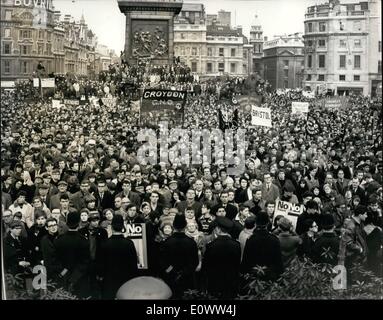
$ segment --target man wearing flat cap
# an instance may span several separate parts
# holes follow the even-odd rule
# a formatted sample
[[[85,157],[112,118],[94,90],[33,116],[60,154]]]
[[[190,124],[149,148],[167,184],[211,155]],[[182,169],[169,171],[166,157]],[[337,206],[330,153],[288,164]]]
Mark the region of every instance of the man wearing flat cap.
[[[218,237],[207,245],[202,264],[202,273],[206,276],[208,292],[220,299],[232,299],[236,296],[238,289],[239,274],[241,255],[240,243],[231,238],[230,233],[234,225],[234,224],[231,220],[225,217],[218,217],[215,219],[216,225],[214,232]]]
[[[70,197],[70,193],[67,190],[68,186],[67,182],[62,180],[58,182],[58,193],[54,195],[53,194],[50,198],[49,205],[50,203],[50,210],[57,209],[55,208],[60,208],[60,201],[61,195],[66,194]]]

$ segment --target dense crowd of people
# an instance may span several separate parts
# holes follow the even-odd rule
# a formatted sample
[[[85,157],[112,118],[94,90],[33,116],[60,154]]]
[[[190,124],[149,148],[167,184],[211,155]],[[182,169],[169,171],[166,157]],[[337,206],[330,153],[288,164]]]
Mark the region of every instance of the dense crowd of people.
[[[45,265],[49,279],[80,297],[113,299],[119,287],[127,281],[139,275],[149,275],[161,278],[172,288],[174,298],[180,298],[185,290],[197,288],[220,298],[234,298],[238,292],[240,275],[250,272],[257,266],[266,267],[262,279],[276,280],[294,259],[310,259],[316,263],[344,264],[347,268],[358,262],[382,278],[382,168],[381,101],[361,96],[349,96],[348,107],[333,111],[325,108],[318,97],[304,97],[299,90],[272,92],[253,77],[202,81],[181,65],[155,67],[148,64],[133,66],[123,64],[112,66],[95,81],[62,77],[56,79],[55,98],[75,99],[95,97],[117,97],[117,104],[95,104],[63,105],[58,109],[52,109],[50,98],[42,98],[30,84],[21,84],[13,91],[2,91],[1,132],[2,226],[5,269],[12,274],[28,274],[35,265]],[[191,131],[197,128],[213,129],[219,126],[218,113],[224,109],[229,113],[233,108],[232,98],[256,92],[262,97],[262,105],[272,108],[273,128],[251,126],[250,115],[240,112],[240,127],[246,128],[246,170],[241,176],[229,176],[225,162],[186,166],[181,163],[142,164],[137,160],[139,122],[129,102],[138,98],[143,88],[157,88],[189,91],[183,127]],[[137,251],[132,241],[126,237],[127,224],[144,223],[146,230],[148,269],[138,269]],[[321,130],[315,135],[308,134],[306,118],[292,115],[290,105],[293,100],[310,102],[309,116],[316,118]],[[275,214],[277,200],[304,206],[295,226],[289,218]]]

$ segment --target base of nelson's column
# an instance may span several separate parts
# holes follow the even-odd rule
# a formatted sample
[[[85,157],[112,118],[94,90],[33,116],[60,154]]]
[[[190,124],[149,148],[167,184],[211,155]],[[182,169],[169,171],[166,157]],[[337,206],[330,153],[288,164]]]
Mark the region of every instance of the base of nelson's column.
[[[126,18],[125,55],[125,59],[131,64],[135,64],[141,59],[150,59],[151,63],[157,65],[172,64],[174,55],[174,32],[173,23],[174,17],[182,10],[183,0],[144,1],[146,0],[118,0],[118,4],[121,12],[125,14]]]

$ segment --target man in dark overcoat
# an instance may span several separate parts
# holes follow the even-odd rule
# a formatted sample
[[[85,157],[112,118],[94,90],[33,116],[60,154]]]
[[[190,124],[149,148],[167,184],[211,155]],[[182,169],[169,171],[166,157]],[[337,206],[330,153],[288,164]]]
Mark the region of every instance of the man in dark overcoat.
[[[186,219],[184,214],[177,214],[174,219],[173,223],[174,231],[173,235],[168,238],[162,245],[160,256],[161,262],[161,268],[163,273],[163,277],[173,291],[173,298],[181,298],[183,293],[185,290],[194,288],[194,282],[195,270],[199,263],[198,250],[196,242],[185,234],[184,230],[186,226]]]
[[[266,212],[261,211],[256,217],[256,228],[252,236],[246,242],[243,255],[242,266],[242,272],[251,272],[252,268],[257,266],[262,267],[266,267],[265,274],[262,278],[265,280],[276,280],[283,271],[283,266],[281,250],[279,239],[274,235],[267,231],[267,227],[269,223],[269,218]]]
[[[217,217],[215,221],[216,222],[215,233],[218,237],[207,245],[202,264],[202,271],[206,276],[208,293],[223,299],[232,299],[236,296],[238,288],[239,275],[241,256],[240,243],[232,239],[230,232],[234,225],[232,221],[225,217]]]
[[[138,274],[138,262],[137,253],[133,241],[124,237],[124,226],[123,217],[119,215],[115,215],[112,220],[112,236],[105,242],[101,246],[100,259],[98,260],[97,271],[99,279],[102,281],[102,293],[103,299],[114,299],[119,288],[127,281],[137,276]]]
[[[78,232],[78,228],[80,220],[80,214],[76,211],[68,212],[67,219],[67,225],[69,229],[66,233],[58,237],[54,242],[58,260],[61,264],[63,268],[58,276],[63,277],[63,281],[67,290],[80,298],[86,298],[90,296],[89,283],[88,274],[89,276],[90,254],[89,241],[84,236]]]

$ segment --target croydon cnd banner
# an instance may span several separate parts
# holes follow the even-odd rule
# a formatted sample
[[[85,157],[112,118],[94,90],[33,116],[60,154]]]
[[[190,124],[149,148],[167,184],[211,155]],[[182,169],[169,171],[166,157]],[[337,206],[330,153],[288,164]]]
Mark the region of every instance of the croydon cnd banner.
[[[143,94],[140,116],[140,122],[142,126],[143,124],[150,125],[156,125],[160,122],[164,121],[173,122],[178,126],[182,126],[184,117],[184,106],[186,102],[187,92],[185,91],[162,90],[154,89],[146,89]]]

